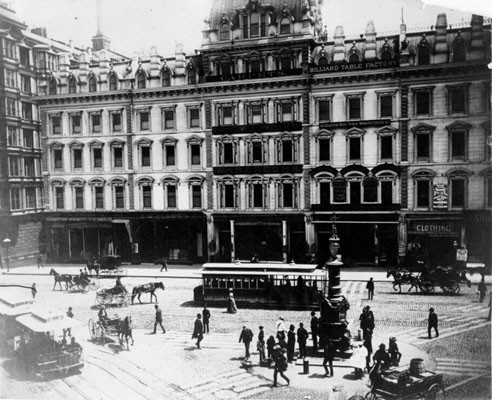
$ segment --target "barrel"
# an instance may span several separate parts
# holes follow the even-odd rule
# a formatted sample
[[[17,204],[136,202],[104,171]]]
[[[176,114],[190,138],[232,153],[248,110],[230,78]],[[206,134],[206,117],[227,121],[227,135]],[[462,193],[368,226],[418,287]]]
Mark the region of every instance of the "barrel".
[[[410,364],[410,374],[414,376],[422,375],[425,371],[424,360],[419,358],[414,358],[416,359],[411,359]]]

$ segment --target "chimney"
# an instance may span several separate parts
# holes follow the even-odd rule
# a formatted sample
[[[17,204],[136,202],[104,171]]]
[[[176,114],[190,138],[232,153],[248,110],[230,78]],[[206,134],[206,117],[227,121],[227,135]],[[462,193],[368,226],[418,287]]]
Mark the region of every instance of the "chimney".
[[[31,32],[42,37],[47,38],[47,28],[45,27],[37,27],[32,29],[31,28]]]

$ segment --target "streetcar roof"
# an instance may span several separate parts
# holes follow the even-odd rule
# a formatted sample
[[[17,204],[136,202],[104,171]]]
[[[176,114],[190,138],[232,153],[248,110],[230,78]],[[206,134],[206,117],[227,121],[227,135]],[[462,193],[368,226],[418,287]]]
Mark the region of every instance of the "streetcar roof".
[[[12,292],[6,292],[1,294],[0,301],[0,315],[13,316],[17,316],[23,314],[29,313],[31,310],[31,308],[35,301],[30,297],[32,296],[27,297],[24,293]]]
[[[244,263],[239,262],[235,263],[204,263],[201,271],[223,271],[225,270],[245,272],[250,271],[254,271],[270,273],[278,273],[282,272],[289,273],[310,273],[316,270],[316,265],[312,264],[300,264],[290,263],[292,264],[270,262],[266,263]]]
[[[44,332],[61,331],[67,328],[72,328],[78,325],[78,321],[72,318],[68,318],[56,311],[43,309],[34,311],[28,314],[22,315],[17,317],[16,320],[22,325],[34,332]]]

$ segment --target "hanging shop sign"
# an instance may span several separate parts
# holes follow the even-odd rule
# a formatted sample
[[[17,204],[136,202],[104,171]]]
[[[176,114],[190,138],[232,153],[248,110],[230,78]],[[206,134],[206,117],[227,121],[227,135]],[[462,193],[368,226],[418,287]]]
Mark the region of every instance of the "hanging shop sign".
[[[433,186],[433,208],[443,208],[447,209],[448,205],[448,189],[446,184],[437,184]]]

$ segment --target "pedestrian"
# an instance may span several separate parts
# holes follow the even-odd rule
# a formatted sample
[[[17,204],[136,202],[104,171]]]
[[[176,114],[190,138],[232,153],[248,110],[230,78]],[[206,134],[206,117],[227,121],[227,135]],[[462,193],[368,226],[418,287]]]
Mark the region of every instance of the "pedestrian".
[[[250,356],[250,350],[249,352],[250,344],[253,339],[254,334],[253,333],[250,329],[245,326],[244,325],[239,338],[239,343],[243,342],[245,347],[245,360],[248,360]]]
[[[398,366],[402,356],[399,350],[396,337],[390,337],[389,342],[388,352],[390,357],[390,362],[392,366]]]
[[[355,348],[351,359],[353,360],[354,370],[355,377],[358,379],[362,379],[364,375],[364,369],[366,365],[366,360],[368,355],[368,351],[366,347],[362,344],[360,344]]]
[[[162,329],[162,332],[163,334],[167,332],[166,331],[162,324],[162,312],[158,305],[155,305],[155,312],[156,310],[155,318],[154,329],[152,333],[152,334],[156,334],[156,329],[158,324]]]
[[[37,265],[38,269],[43,268],[44,268],[43,262],[42,260],[42,256],[40,252],[37,256]]]
[[[229,291],[228,309],[228,313],[235,313],[237,312],[237,308],[232,288],[230,288]]]
[[[279,318],[276,325],[277,339],[285,341],[286,337],[286,333],[287,331],[283,317],[279,317]]]
[[[381,343],[378,350],[374,353],[373,360],[376,366],[376,367],[380,367],[383,369],[388,369],[390,366],[390,357],[388,353],[387,354],[385,344]]]
[[[33,283],[31,287],[31,292],[33,299],[36,297],[37,292],[36,283]]]
[[[68,307],[66,314],[68,318],[73,318],[74,316],[72,309],[72,307]],[[66,335],[71,336],[71,327],[68,327],[70,328],[63,329],[63,337],[64,339]]]
[[[167,266],[167,259],[163,257],[161,260],[161,266],[162,264],[160,271],[161,272],[162,272],[164,268],[166,272],[168,271]]]
[[[311,323],[310,321],[312,339],[313,343],[313,350],[316,352],[318,348],[318,339],[319,321],[314,310],[311,313]]]
[[[295,327],[292,323],[289,327],[289,330],[287,334],[287,358],[289,363],[291,363],[294,361],[295,347],[296,340]]]
[[[366,339],[365,338],[368,334],[373,332],[375,325],[373,312],[370,310],[370,306],[366,306],[361,314],[359,319],[360,321],[360,327],[363,333],[363,339]]]
[[[202,311],[203,321],[203,333],[209,333],[209,323],[210,317],[211,315],[209,310],[207,307],[206,303],[204,303],[204,307]]]
[[[278,374],[286,381],[288,386],[290,384],[290,380],[289,379],[284,373],[287,369],[288,367],[288,363],[286,357],[286,349],[281,349],[278,355],[275,360],[274,375],[274,380],[273,387],[277,387],[277,378]]]
[[[89,281],[89,273],[87,267],[84,267],[84,275],[87,281]]]
[[[434,312],[434,308],[431,307],[429,310],[428,325],[428,339],[431,339],[431,329],[434,328],[436,334],[436,338],[439,337],[438,328],[438,317],[436,313]]]
[[[370,372],[371,356],[373,352],[372,341],[372,333],[371,333],[367,335],[363,342],[364,347],[367,349],[366,362],[366,370],[368,373]]]
[[[373,277],[371,277],[367,283],[366,286],[367,291],[368,289],[368,300],[373,300],[374,292],[374,284]]]
[[[101,325],[105,327],[107,324],[108,317],[106,309],[104,305],[101,305],[98,314],[98,318]]]
[[[200,342],[202,341],[203,337],[203,329],[204,329],[201,318],[202,317],[200,313],[198,313],[194,325],[194,330],[192,335],[192,339],[197,339],[196,345],[199,350],[200,348]]]
[[[478,285],[479,298],[479,302],[482,303],[485,297],[487,290],[486,283],[485,285],[484,277],[482,277],[481,280]]]
[[[328,338],[325,342],[324,347],[324,355],[323,364],[322,364],[325,370],[325,376],[333,377],[334,375],[333,367],[334,351],[335,351],[333,342],[329,339]],[[328,371],[328,367],[329,365],[330,372]]]
[[[274,347],[276,344],[275,339],[273,335],[272,336],[271,334],[266,343],[267,347],[267,355],[269,359],[273,359],[273,351]]]
[[[299,358],[305,358],[306,356],[306,345],[307,339],[309,335],[302,322],[301,322],[297,331],[297,340],[299,347]]]
[[[257,350],[259,353],[259,361],[260,365],[265,362],[266,357],[265,354],[265,350],[266,346],[264,338],[264,328],[263,326],[259,326],[259,331],[257,345]]]

